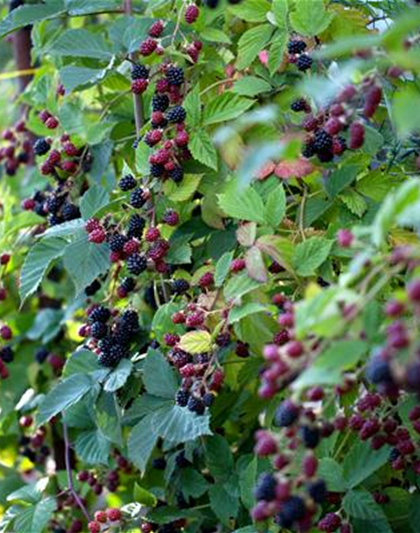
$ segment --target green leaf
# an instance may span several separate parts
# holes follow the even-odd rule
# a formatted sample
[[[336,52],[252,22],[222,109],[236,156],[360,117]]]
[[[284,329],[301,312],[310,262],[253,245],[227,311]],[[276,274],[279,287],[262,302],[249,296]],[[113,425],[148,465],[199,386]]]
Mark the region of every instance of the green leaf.
[[[392,115],[398,130],[399,135],[404,138],[413,133],[418,131],[420,118],[420,96],[417,90],[411,87],[406,87],[396,92],[392,104]]]
[[[209,496],[211,508],[217,517],[224,525],[229,526],[231,519],[235,519],[238,512],[239,506],[238,497],[234,494],[226,489],[223,484],[215,484],[209,491]]]
[[[219,435],[214,435],[214,436],[207,438],[205,442],[205,450],[206,464],[212,476],[217,480],[227,480],[232,474],[234,470],[234,461],[232,452],[226,439]]]
[[[143,418],[132,430],[127,441],[128,457],[139,470],[144,473],[148,462],[159,437],[159,435],[153,430],[152,421],[155,415],[151,414]]]
[[[232,324],[239,321],[243,318],[247,316],[262,312],[266,312],[267,308],[263,305],[255,302],[251,302],[240,306],[236,306],[231,309],[229,313],[228,322]]]
[[[252,246],[255,242],[257,231],[257,227],[256,223],[252,222],[246,222],[248,223],[243,223],[237,228],[236,233],[237,241],[243,246],[248,247]]]
[[[270,3],[266,0],[247,0],[244,4],[232,5],[228,5],[228,11],[232,13],[239,18],[248,22],[264,22],[266,19],[267,13],[270,9]]]
[[[267,202],[265,206],[265,219],[268,224],[274,228],[276,228],[280,224],[284,217],[286,212],[286,198],[283,186],[279,185],[275,190],[271,192],[268,198]]]
[[[67,93],[71,92],[75,89],[86,85],[95,83],[103,79],[107,72],[107,69],[96,69],[71,65],[63,67],[59,71],[60,80]]]
[[[318,472],[320,477],[325,480],[327,485],[327,489],[332,492],[344,492],[347,488],[347,484],[343,476],[343,470],[341,465],[337,463],[334,459],[326,457],[320,460]]]
[[[269,71],[271,76],[274,76],[276,72],[279,68],[283,60],[284,53],[288,37],[287,31],[283,29],[279,30],[276,30],[270,44],[268,61],[268,65]]]
[[[200,124],[201,114],[201,104],[200,89],[199,84],[195,84],[193,90],[189,91],[185,99],[184,98],[183,106],[187,114],[186,121],[187,124],[192,127],[196,127]]]
[[[205,353],[211,350],[212,342],[211,334],[204,330],[202,331],[191,331],[184,334],[181,338],[178,344],[180,348],[188,353],[193,354]]]
[[[132,362],[128,359],[124,359],[119,362],[117,367],[111,372],[106,381],[104,385],[104,390],[110,392],[114,392],[123,387],[131,373],[133,366]]]
[[[270,24],[262,24],[248,30],[241,35],[238,44],[237,58],[236,66],[238,70],[242,70],[250,66],[259,53],[268,44],[273,33],[274,29]]]
[[[220,207],[226,214],[228,216],[239,219],[264,223],[264,205],[262,200],[258,193],[252,187],[248,187],[242,191],[239,191],[233,188],[227,192],[218,196]]]
[[[420,494],[416,491],[411,497],[409,509],[410,509],[409,514],[409,520],[413,533],[420,533]]]
[[[82,197],[80,203],[80,208],[81,214],[84,220],[88,219],[95,216],[99,211],[109,204],[110,200],[108,192],[102,187],[98,185],[92,185],[86,192]]]
[[[105,243],[101,244],[89,243],[87,234],[84,234],[82,237],[73,243],[67,245],[64,251],[64,265],[66,269],[73,281],[76,289],[76,293],[79,294],[99,276],[107,271],[110,267],[109,256],[109,246]]]
[[[218,28],[208,27],[203,29],[200,33],[201,38],[206,41],[213,42],[229,44],[232,42],[228,35]]]
[[[88,350],[84,349],[79,349],[70,356],[67,360],[63,370],[63,376],[67,377],[73,374],[93,372],[101,369],[98,363],[98,357],[92,352]]]
[[[260,95],[262,93],[271,91],[272,87],[268,82],[261,78],[254,76],[244,76],[235,82],[233,87],[232,92],[241,96],[245,96],[252,97]]]
[[[362,341],[343,340],[335,343],[329,348],[318,356],[315,360],[299,377],[293,384],[294,388],[299,389],[315,385],[327,384],[332,385],[339,384],[342,378],[341,374],[343,371],[352,369],[366,352],[367,348],[367,344]]]
[[[105,437],[102,434],[99,430],[95,429],[93,430],[81,432],[76,439],[75,444],[75,450],[77,455],[81,460],[90,465],[102,464],[107,465],[108,463],[110,451],[110,441]]]
[[[273,0],[272,4],[271,9],[273,13],[275,22],[278,27],[282,29],[287,29],[288,9],[288,0]]]
[[[72,57],[86,57],[99,59],[110,60],[112,56],[110,48],[102,35],[98,33],[93,33],[85,29],[69,29],[60,34],[56,41],[51,45],[50,54]]]
[[[230,300],[234,298],[239,298],[244,295],[254,290],[260,286],[260,283],[250,278],[246,273],[242,273],[231,278],[226,285],[224,289],[224,294],[227,300]]]
[[[379,450],[372,450],[370,446],[369,442],[356,442],[350,450],[345,456],[343,467],[343,475],[349,487],[352,488],[356,487],[369,477],[388,461],[389,455],[389,447],[385,446]]]
[[[149,507],[155,507],[157,503],[157,499],[156,496],[141,486],[137,483],[135,483],[134,486],[133,496],[135,501]]]
[[[284,268],[290,272],[293,272],[292,262],[292,258],[294,251],[294,247],[291,241],[283,237],[275,235],[264,235],[257,239],[256,245],[261,251],[265,253]]]
[[[42,235],[42,240],[47,239],[54,237],[65,237],[69,238],[79,234],[82,235],[82,231],[85,232],[84,228],[85,222],[82,218],[78,218],[58,225],[49,227]],[[65,243],[62,243],[62,248]]]
[[[40,501],[48,485],[49,480],[48,476],[40,479],[35,483],[29,485],[25,485],[18,489],[7,495],[7,502],[22,501],[30,503],[36,503]]]
[[[165,183],[165,193],[172,202],[184,202],[191,198],[198,188],[201,180],[201,175],[193,174],[186,174],[180,184],[175,184],[172,180]]]
[[[64,13],[65,9],[64,0],[51,0],[46,4],[41,4],[20,6],[9,13],[0,23],[0,39],[12,31],[31,24],[38,21],[51,19]]]
[[[164,343],[164,335],[167,333],[175,333],[180,335],[184,332],[184,328],[180,325],[175,325],[172,320],[172,315],[182,309],[182,304],[177,304],[173,302],[168,302],[158,308],[153,318],[151,329],[154,333],[159,343]]]
[[[333,241],[320,237],[313,237],[302,242],[297,245],[293,257],[293,264],[298,274],[304,277],[314,275],[317,268],[327,259],[333,244]]]
[[[210,168],[217,170],[217,153],[211,138],[208,134],[204,129],[200,129],[195,131],[193,136],[188,145],[190,151],[192,155],[196,160]]]
[[[268,278],[267,271],[261,251],[256,245],[252,246],[246,251],[245,256],[246,270],[249,276],[257,281],[262,282],[266,282]]]
[[[230,266],[233,259],[233,251],[227,252],[221,256],[216,264],[215,272],[214,277],[216,287],[221,287],[223,284],[229,272]]]
[[[251,509],[255,503],[254,491],[256,482],[257,469],[258,465],[256,457],[253,457],[245,468],[241,463],[241,468],[239,469],[237,464],[237,470],[239,470],[239,475],[240,494],[241,500],[244,505],[247,509]]]
[[[112,393],[102,391],[99,396],[96,403],[94,414],[96,420],[96,424],[102,435],[112,442],[120,446],[123,444],[122,439],[122,433],[120,411],[117,401],[116,396]]]
[[[307,36],[315,36],[325,31],[333,20],[333,14],[327,12],[325,9],[323,0],[299,0],[299,4],[297,5],[295,10],[290,16],[291,24],[294,30],[300,34]]]
[[[28,507],[17,516],[14,522],[14,531],[36,533],[43,533],[57,507],[56,500],[52,497],[48,497],[35,505]]]
[[[348,189],[339,196],[340,199],[352,213],[360,218],[364,214],[368,207],[365,199],[358,193],[352,189]]]
[[[355,180],[361,169],[359,165],[349,165],[340,168],[334,171],[327,179],[326,183],[325,188],[327,192],[330,197],[335,197]]]
[[[209,489],[209,484],[203,476],[198,472],[192,468],[183,468],[180,472],[180,484],[182,488],[182,492],[185,498],[189,498],[192,497],[197,498],[203,495]]]
[[[177,383],[175,377],[174,372],[164,356],[157,350],[148,349],[148,354],[144,361],[143,372],[143,378],[144,384],[148,393],[158,397],[174,399],[177,388]]]
[[[46,240],[42,240],[34,245],[29,252],[24,262],[20,276],[20,283],[19,292],[22,304],[26,298],[35,292],[40,284],[47,270],[53,261],[63,255],[66,242],[58,238],[53,238]]]
[[[212,435],[209,424],[209,414],[199,416],[184,408],[177,405],[170,407],[166,407],[158,411],[153,415],[152,424],[159,436],[169,442],[171,446],[175,446],[181,443],[193,440],[203,435]]]
[[[135,159],[136,168],[139,173],[143,175],[149,175],[150,169],[149,158],[152,152],[151,148],[143,142],[140,142],[136,148]]]
[[[226,92],[213,99],[205,106],[203,114],[203,125],[206,126],[234,119],[240,116],[254,104],[254,100],[242,97],[236,94]]]
[[[373,496],[366,490],[362,489],[350,490],[345,496],[342,502],[343,508],[350,516],[366,520],[385,519],[385,515],[383,510],[376,502]]]
[[[69,377],[61,381],[56,385],[52,389],[45,397],[41,405],[37,418],[37,425],[41,425],[48,421],[54,416],[78,402],[92,387],[92,382],[88,375],[82,374],[74,374]]]

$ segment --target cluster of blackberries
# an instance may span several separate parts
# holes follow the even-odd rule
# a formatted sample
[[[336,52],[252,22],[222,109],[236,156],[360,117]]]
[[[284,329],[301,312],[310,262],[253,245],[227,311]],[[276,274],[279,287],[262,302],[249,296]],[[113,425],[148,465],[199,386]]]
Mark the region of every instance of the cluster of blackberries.
[[[34,431],[28,431],[33,425],[33,418],[29,415],[22,415],[19,420],[19,426],[23,432],[18,441],[19,447],[19,455],[28,459],[33,463],[39,465],[43,465],[50,454],[50,448],[45,444],[46,434],[46,428],[42,426]]]
[[[33,211],[39,215],[46,218],[51,226],[57,225],[80,218],[80,209],[70,199],[70,193],[67,186],[63,183],[59,183],[55,189],[48,185],[44,191],[36,191],[32,197],[23,200],[22,205],[23,209]]]
[[[295,63],[298,69],[303,72],[311,68],[313,60],[305,51],[307,47],[306,42],[300,39],[294,39],[289,41],[287,47],[289,55],[289,60],[291,63]]]
[[[17,122],[14,127],[8,128],[2,132],[1,136],[0,157],[0,163],[4,163],[4,169],[7,176],[14,176],[20,167],[31,163],[33,158],[33,149],[31,140],[25,126],[25,122],[22,120]]]
[[[109,308],[102,306],[93,306],[88,312],[88,325],[84,326],[80,329],[80,334],[85,337],[90,337],[89,347],[93,349],[98,356],[98,363],[107,367],[114,367],[124,358],[129,356],[131,344],[135,341],[140,331],[139,318],[137,313],[133,310],[128,310],[124,311],[119,315],[113,316]]]
[[[88,523],[88,529],[89,533],[99,533],[103,530],[103,526],[119,526],[122,519],[123,518],[120,509],[116,508],[108,508],[104,510],[95,511],[94,520]]]

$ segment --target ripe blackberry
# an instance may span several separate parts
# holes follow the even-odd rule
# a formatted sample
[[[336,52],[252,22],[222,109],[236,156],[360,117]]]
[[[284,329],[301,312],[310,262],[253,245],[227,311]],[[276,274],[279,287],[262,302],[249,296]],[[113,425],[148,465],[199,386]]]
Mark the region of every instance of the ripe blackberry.
[[[300,411],[299,407],[289,400],[284,400],[278,407],[275,413],[274,418],[274,422],[276,426],[281,427],[288,427],[292,425],[299,417]]]
[[[4,347],[0,349],[0,360],[1,360],[5,363],[9,363],[13,362],[14,357],[14,353],[12,348],[9,346],[4,346]]]
[[[302,151],[302,156],[309,159],[310,158],[314,155],[315,155],[315,150],[313,141],[309,141],[303,146]]]
[[[304,98],[300,98],[296,100],[291,104],[291,110],[295,112],[303,112],[301,111],[309,112],[310,108],[307,102]]]
[[[204,403],[201,398],[199,398],[194,396],[190,396],[189,401],[188,399],[187,407],[191,412],[195,412],[198,415],[203,415],[205,411],[205,407]]]
[[[190,396],[189,392],[185,390],[181,389],[177,392],[176,397],[176,404],[182,407],[183,407],[187,406]]]
[[[133,254],[128,258],[127,263],[127,268],[129,272],[133,275],[139,275],[147,269],[147,261],[146,257],[142,254]]]
[[[135,237],[140,239],[142,236],[146,223],[145,219],[143,218],[138,214],[133,214],[135,215],[132,215],[129,221],[127,236],[131,238],[131,237]]]
[[[88,315],[88,320],[90,324],[91,324],[98,321],[101,322],[106,323],[109,319],[111,315],[109,309],[103,306],[97,306],[90,311]]]
[[[177,279],[172,282],[172,289],[174,293],[179,295],[184,293],[188,291],[190,287],[190,285],[188,281],[184,279]]]
[[[127,277],[122,280],[120,287],[121,287],[128,293],[134,290],[136,283],[134,279],[135,278]]]
[[[179,216],[177,212],[175,210],[171,209],[167,209],[164,213],[162,218],[163,222],[169,225],[170,226],[174,226],[178,225],[179,221]]]
[[[96,279],[88,286],[84,289],[85,295],[88,296],[92,296],[98,292],[101,288],[101,283]]]
[[[158,111],[162,112],[166,111],[169,106],[170,100],[169,102],[169,97],[165,94],[155,94],[152,99],[152,111],[154,112],[158,112]]]
[[[44,207],[48,213],[57,214],[63,204],[64,198],[53,194],[49,196],[45,202]]]
[[[327,488],[324,480],[320,479],[313,482],[308,485],[307,489],[309,494],[314,501],[319,504],[323,503],[327,495]]]
[[[137,332],[139,329],[139,316],[137,312],[129,309],[129,310],[124,311],[120,318],[120,322],[131,332]]]
[[[128,239],[125,235],[119,234],[115,234],[110,237],[109,242],[109,247],[112,253],[113,252],[122,252],[124,247],[124,246],[128,240]]]
[[[274,500],[276,496],[276,490],[277,482],[275,477],[271,474],[267,473],[264,473],[260,475],[254,490],[254,495],[257,501],[263,500],[268,502]]]
[[[299,54],[303,52],[306,48],[307,46],[304,40],[290,40],[287,45],[288,51],[291,54]]]
[[[165,172],[165,169],[163,165],[159,164],[151,164],[150,167],[150,175],[157,178],[163,176]]]
[[[149,76],[149,69],[145,66],[141,64],[137,64],[132,66],[131,71],[131,79],[134,80],[143,79],[147,79]]]
[[[61,211],[61,216],[64,221],[69,221],[74,220],[81,217],[79,216],[81,216],[79,208],[75,205],[71,203],[66,203],[63,207]]]
[[[209,392],[208,392],[203,395],[203,402],[206,407],[211,407],[209,406],[213,405],[215,399],[215,395],[213,393]]]
[[[331,135],[324,130],[321,129],[315,132],[313,146],[316,152],[322,152],[331,150],[333,145],[333,139]]]
[[[48,358],[49,354],[50,353],[48,349],[44,347],[40,347],[35,353],[35,360],[40,364],[41,364]]]
[[[186,117],[186,113],[185,109],[181,106],[174,106],[166,115],[166,117],[169,123],[183,123]]]
[[[50,216],[49,214],[48,221],[51,226],[53,226],[58,225],[63,223],[64,221],[62,217],[58,215],[55,215],[51,214]]]
[[[102,339],[106,336],[108,332],[108,328],[106,324],[102,322],[94,322],[91,326],[91,336],[96,339]]]
[[[183,180],[184,172],[182,168],[183,167],[176,166],[176,167],[172,169],[169,173],[170,178],[176,183],[180,183]]]
[[[326,163],[332,161],[334,157],[334,155],[332,151],[326,150],[320,150],[319,152],[318,150],[317,156],[320,162]]]
[[[170,85],[179,86],[183,84],[184,80],[184,73],[182,67],[171,66],[167,68],[165,75],[167,80]]]
[[[303,442],[306,447],[312,449],[316,448],[320,441],[321,437],[320,431],[317,427],[309,426],[303,426],[300,431],[301,437]]]
[[[190,461],[186,458],[185,453],[184,451],[180,451],[175,457],[175,463],[178,468],[185,468],[191,465]]]
[[[144,196],[144,192],[142,188],[138,188],[134,190],[133,190],[130,195],[130,205],[135,208],[141,208],[145,204],[147,200]]]
[[[118,185],[121,190],[125,192],[133,189],[137,186],[137,182],[133,175],[129,174],[128,174],[123,177],[120,180]]]
[[[277,516],[277,520],[280,526],[285,528],[289,528],[296,522],[300,520],[305,516],[306,512],[306,507],[304,501],[301,497],[297,496],[292,496],[282,504],[281,512]]]
[[[389,384],[393,383],[393,378],[390,366],[388,361],[380,357],[376,357],[371,360],[367,366],[366,371],[366,376],[369,381],[376,385],[383,383],[385,384]]]
[[[166,461],[164,457],[158,457],[152,460],[152,468],[156,469],[157,470],[164,470],[166,467]]]
[[[305,71],[311,68],[313,62],[312,58],[308,55],[307,54],[303,54],[301,55],[300,55],[296,63],[298,70],[303,71]]]
[[[40,156],[45,155],[49,151],[51,147],[49,142],[44,138],[41,138],[36,140],[33,146],[33,150],[36,155]]]

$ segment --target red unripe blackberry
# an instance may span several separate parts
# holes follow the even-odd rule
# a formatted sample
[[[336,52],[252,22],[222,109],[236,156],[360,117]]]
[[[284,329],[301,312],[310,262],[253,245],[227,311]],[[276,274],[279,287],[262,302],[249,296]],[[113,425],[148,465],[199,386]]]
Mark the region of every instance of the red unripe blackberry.
[[[350,524],[346,523],[347,524],[343,524],[340,529],[340,533],[352,533],[352,528]]]
[[[205,317],[204,313],[201,311],[197,311],[190,314],[186,317],[186,322],[185,322],[188,327],[195,327],[200,326],[204,323]]]
[[[302,470],[305,476],[310,478],[314,476],[315,475],[318,468],[318,461],[316,457],[311,453],[310,453],[303,458],[302,465]]]
[[[166,120],[164,116],[163,112],[159,111],[153,111],[151,115],[151,121],[154,125],[158,126],[163,123]]]
[[[199,58],[199,51],[193,46],[188,46],[186,50],[186,51],[193,63],[197,63]]]
[[[420,279],[416,279],[412,281],[407,285],[407,295],[410,301],[416,303],[420,302]]]
[[[28,415],[24,415],[26,416],[22,416],[19,420],[19,425],[24,428],[28,428],[33,425],[33,420],[32,416]]]
[[[265,457],[277,453],[278,449],[277,443],[275,439],[268,431],[262,431],[257,433],[257,442],[254,448],[254,452],[260,457]]]
[[[170,88],[168,80],[165,78],[160,78],[156,83],[156,84],[155,88],[157,93],[164,93],[170,90],[168,89]]]
[[[29,210],[27,211],[33,210],[36,204],[35,200],[32,199],[32,198],[28,198],[23,200],[21,205],[24,210]]]
[[[405,308],[404,303],[400,301],[396,300],[390,300],[390,301],[386,303],[385,310],[386,315],[390,317],[395,317],[399,316],[404,312]]]
[[[166,333],[164,336],[165,345],[173,347],[174,346],[179,342],[180,338],[177,334]]]
[[[97,244],[103,243],[106,239],[106,235],[105,231],[101,228],[97,229],[96,229],[89,233],[88,237],[88,241]]]
[[[168,162],[171,156],[171,152],[163,148],[158,150],[151,156],[150,161],[151,163],[156,164],[160,164],[162,165]]]
[[[293,313],[288,312],[284,312],[286,313],[282,313],[278,318],[278,321],[279,325],[285,328],[290,328],[294,326],[294,318]]]
[[[11,258],[11,255],[8,253],[2,253],[0,256],[0,265],[7,265],[9,262]]]
[[[178,146],[185,146],[188,144],[189,140],[189,135],[185,130],[181,130],[183,131],[178,132],[175,138],[175,144]]]
[[[196,21],[199,16],[200,12],[198,7],[194,4],[190,4],[187,8],[185,12],[185,20],[188,24],[192,24]]]
[[[144,522],[141,526],[141,532],[144,533],[151,533],[153,529],[152,525],[148,522]]]
[[[233,260],[230,265],[230,271],[236,273],[241,271],[245,269],[246,265],[246,263],[244,259],[240,258],[237,258]]]
[[[354,237],[351,231],[346,229],[340,229],[337,233],[337,242],[341,247],[346,248],[350,247],[354,239]]]
[[[333,533],[338,530],[341,524],[341,519],[337,514],[333,513],[328,513],[318,524],[318,528],[322,531],[326,532],[327,533]]]
[[[60,162],[61,158],[61,153],[57,150],[51,150],[49,154],[47,159],[48,161],[51,165],[55,165]]]
[[[250,354],[249,349],[249,344],[244,342],[238,341],[236,347],[235,352],[238,357],[245,358],[249,357]]]
[[[302,343],[298,341],[290,341],[285,347],[286,352],[289,357],[293,358],[297,358],[301,356],[304,352],[304,348]]]
[[[131,92],[134,94],[141,94],[145,92],[148,86],[148,80],[144,79],[136,79],[138,80],[133,80],[131,84]]]
[[[312,388],[307,391],[307,397],[309,401],[319,401],[323,399],[324,397],[324,390],[321,386],[317,386]]]
[[[87,232],[90,233],[95,230],[101,229],[101,224],[99,220],[95,218],[92,218],[88,219],[84,227]]]
[[[51,117],[51,115],[48,111],[44,109],[38,115],[41,121],[44,123]]]
[[[179,221],[179,216],[177,212],[175,210],[171,209],[167,209],[163,215],[162,219],[164,223],[168,224],[170,226],[174,226],[178,225]]]
[[[86,482],[89,478],[89,472],[85,470],[81,470],[77,475],[77,479],[81,482]]]
[[[162,130],[158,129],[155,129],[148,132],[145,137],[144,140],[147,145],[151,147],[159,143],[162,139],[163,134]]]
[[[2,325],[0,328],[0,336],[3,340],[7,341],[12,339],[13,335],[12,331],[10,327],[6,325]]]
[[[58,120],[54,117],[50,116],[45,122],[45,126],[49,129],[55,129],[57,128],[59,124]]]
[[[199,287],[203,289],[204,288],[206,288],[210,286],[214,283],[214,276],[212,272],[207,272],[201,276],[198,282]]]
[[[150,28],[149,31],[149,35],[152,37],[157,38],[161,35],[163,31],[165,26],[163,21],[161,20],[157,20],[159,21],[154,22]]]
[[[349,131],[350,135],[349,146],[350,149],[357,149],[361,147],[364,143],[364,136],[365,130],[363,124],[357,122],[353,122],[350,127]]]
[[[123,248],[123,252],[128,256],[138,252],[140,247],[139,243],[135,240],[134,239],[130,239],[124,244]]]
[[[153,242],[160,238],[160,230],[156,227],[150,227],[146,232],[145,236],[145,240],[149,242]]]
[[[62,170],[71,174],[75,172],[76,171],[78,167],[76,162],[75,161],[67,160],[68,161],[63,161],[61,164],[61,168]]]
[[[140,48],[139,50],[141,55],[146,56],[150,56],[156,49],[157,45],[157,41],[156,41],[150,37],[141,43]]]
[[[193,46],[199,51],[201,51],[203,47],[203,43],[201,41],[197,41],[197,40],[193,42]]]
[[[92,521],[88,523],[88,527],[89,533],[100,533],[101,531],[101,527],[100,523],[95,521]]]
[[[177,312],[172,315],[172,322],[175,324],[181,324],[185,322],[185,315],[181,312]]]
[[[307,115],[302,121],[301,125],[304,130],[309,132],[314,131],[318,126],[318,122],[317,118],[312,115]]]
[[[94,515],[94,519],[98,522],[102,523],[106,523],[108,519],[107,517],[107,513],[104,511],[103,511],[99,510],[101,511],[96,511]]]
[[[341,131],[342,127],[343,127],[341,122],[340,121],[340,120],[335,117],[331,117],[325,124],[324,127],[325,131],[331,135],[334,135]]]
[[[353,85],[347,85],[339,94],[337,98],[337,101],[342,103],[350,101],[356,94],[357,92],[356,87]]]
[[[347,148],[347,144],[344,138],[345,137],[338,136],[340,137],[334,137],[333,139],[332,152],[334,155],[339,155],[343,153]]]

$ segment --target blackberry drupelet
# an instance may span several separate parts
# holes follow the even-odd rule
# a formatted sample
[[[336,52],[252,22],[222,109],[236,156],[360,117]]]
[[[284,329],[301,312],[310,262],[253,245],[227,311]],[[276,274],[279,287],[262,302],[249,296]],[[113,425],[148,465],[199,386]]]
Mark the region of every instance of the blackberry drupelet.
[[[171,66],[167,68],[166,73],[166,78],[168,82],[170,85],[179,86],[183,84],[184,80],[184,73],[182,67]]]
[[[135,237],[140,239],[142,236],[143,231],[145,227],[146,223],[145,219],[138,214],[133,214],[135,215],[132,215],[129,221],[127,236],[131,238],[131,237]]]
[[[137,182],[133,175],[129,174],[126,175],[120,179],[119,184],[118,184],[120,189],[125,192],[133,189],[137,186]]]
[[[171,123],[183,123],[186,117],[186,113],[185,109],[181,106],[176,106],[171,109],[171,111],[170,109],[166,115],[167,120]]]
[[[139,188],[133,190],[130,195],[130,205],[135,208],[141,208],[145,204],[147,200],[144,197],[144,193],[143,189]]]
[[[154,112],[159,111],[163,112],[166,111],[169,106],[169,97],[165,94],[155,94],[152,99],[152,111]]]
[[[42,347],[38,349],[35,354],[35,360],[40,364],[42,364],[47,358],[49,354],[50,353],[48,349],[44,347]]]
[[[280,526],[287,528],[290,528],[294,522],[301,520],[306,514],[306,507],[304,501],[301,497],[297,496],[292,496],[283,503],[281,511],[277,516],[277,520]]]
[[[85,295],[88,296],[92,296],[98,292],[101,288],[101,284],[96,278],[91,284],[84,289]]]
[[[185,453],[184,451],[180,451],[175,457],[175,462],[177,467],[180,468],[185,468],[191,465],[190,461],[186,458]]]
[[[314,141],[313,145],[316,152],[327,151],[331,151],[333,144],[333,139],[331,135],[321,128],[320,130],[316,131],[314,137]]]
[[[129,272],[133,275],[139,275],[147,269],[147,258],[142,254],[133,254],[128,258],[127,263],[127,268]]]
[[[49,151],[51,147],[47,140],[45,138],[41,138],[36,140],[33,146],[33,150],[36,155],[40,156],[45,155]]]
[[[315,155],[315,150],[313,141],[310,141],[304,145],[302,149],[302,156],[306,158],[309,158]]]
[[[13,362],[14,358],[14,354],[13,349],[9,346],[4,346],[4,347],[0,349],[0,358],[3,362],[8,363],[9,363]]]
[[[307,102],[304,98],[300,98],[296,100],[291,104],[291,110],[295,112],[309,111],[310,110],[309,106]]]
[[[158,457],[152,460],[152,468],[156,469],[157,470],[164,470],[166,467],[166,461],[164,457]]]
[[[300,71],[305,71],[311,68],[313,62],[312,58],[308,55],[306,54],[302,54],[298,59],[296,63],[297,67]]]
[[[48,212],[48,213],[57,214],[63,203],[64,199],[63,197],[58,196],[54,194],[52,194],[52,195],[48,197],[45,203],[45,207]]]
[[[291,54],[299,54],[303,52],[307,47],[305,41],[296,39],[294,40],[290,40],[287,45],[288,51]]]
[[[131,78],[132,80],[143,79],[147,79],[149,76],[149,69],[145,66],[141,64],[136,64],[132,66],[131,71]]]
[[[120,320],[121,324],[123,324],[128,330],[129,331],[134,333],[138,331],[140,327],[139,322],[139,316],[137,312],[131,309],[127,310],[121,315]]]
[[[128,293],[134,290],[136,283],[133,277],[127,277],[123,279],[120,286]]]

